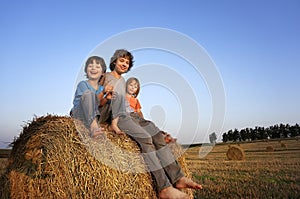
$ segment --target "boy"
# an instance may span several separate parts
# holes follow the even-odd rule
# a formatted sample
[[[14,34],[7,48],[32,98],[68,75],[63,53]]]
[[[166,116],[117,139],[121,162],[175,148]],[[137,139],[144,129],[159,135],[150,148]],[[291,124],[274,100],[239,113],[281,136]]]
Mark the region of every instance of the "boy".
[[[103,58],[97,56],[93,56],[88,58],[85,64],[84,72],[86,73],[87,80],[84,80],[78,83],[73,102],[73,107],[71,111],[71,116],[82,121],[85,126],[90,132],[90,136],[93,137],[102,134],[101,128],[98,125],[98,120],[99,114],[98,107],[99,103],[97,95],[103,96],[105,91],[104,87],[99,85],[98,83],[101,77],[106,70],[106,65]]]
[[[122,75],[130,70],[133,65],[133,57],[131,53],[122,49],[116,50],[110,61],[110,68],[112,72],[106,73],[106,77],[104,85],[110,85],[114,87],[114,95],[111,102],[112,129],[118,134],[124,134],[125,132],[137,142],[140,148],[146,164],[147,164],[149,170],[153,176],[157,186],[159,198],[189,198],[187,194],[178,190],[185,188],[202,189],[202,186],[185,177],[181,170],[180,166],[174,158],[172,153],[165,141],[163,135],[157,127],[152,123],[148,123],[151,125],[142,126],[132,120],[130,114],[126,112],[126,106],[129,106],[128,102],[126,103],[125,81]]]

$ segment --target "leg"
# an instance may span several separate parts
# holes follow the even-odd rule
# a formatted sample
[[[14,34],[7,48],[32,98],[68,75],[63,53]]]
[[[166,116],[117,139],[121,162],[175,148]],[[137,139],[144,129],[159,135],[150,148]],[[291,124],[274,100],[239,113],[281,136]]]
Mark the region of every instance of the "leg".
[[[175,158],[169,146],[169,145],[166,144],[163,134],[159,132],[153,136],[152,135],[153,142],[157,151],[157,155],[160,160],[162,165],[170,180],[172,184],[175,184],[178,180],[184,176],[184,175],[179,164]]]
[[[145,162],[147,165],[149,170],[152,174],[157,185],[159,191],[171,186],[171,184],[168,179],[161,165],[159,160],[156,155],[156,150],[152,142],[152,138],[151,137],[146,131],[133,121],[130,117],[126,116],[120,116],[118,125],[121,130],[132,137],[138,144],[141,150],[143,158],[144,158]]]
[[[115,131],[116,134],[123,135],[125,134],[118,126],[119,117],[117,117],[113,119],[112,122],[111,126],[109,127],[111,127],[113,131]]]
[[[101,107],[99,108],[100,116],[99,120],[100,124],[107,123],[109,123],[110,125],[111,121],[111,106],[110,101],[111,103],[110,99],[108,102]]]
[[[103,134],[102,130],[99,127],[98,122],[96,117],[92,122],[90,126],[90,135],[91,137],[95,137],[101,134]]]
[[[142,155],[146,164],[154,179],[157,186],[159,198],[164,199],[189,199],[188,195],[174,188],[171,184],[164,170],[161,165],[160,161],[157,156],[155,147],[153,144],[151,136],[140,126],[136,123],[128,116],[120,116],[118,125],[121,129],[128,134],[137,142],[141,149]]]
[[[84,123],[85,127],[90,130],[90,135],[94,137],[94,133],[98,135],[98,134],[102,133],[101,130],[98,125],[97,116],[99,116],[98,105],[98,99],[96,95],[91,91],[87,91],[82,95],[79,106],[73,111],[73,115],[75,119],[76,118],[80,120]]]
[[[157,156],[160,161],[163,168],[164,168],[165,172],[168,176],[171,183],[176,185],[177,186],[175,187],[180,189],[185,188],[202,189],[202,186],[185,177],[183,173],[179,164],[175,158],[171,150],[165,141],[164,132],[161,131],[157,132],[159,130],[155,125],[153,122],[147,120],[136,118],[135,117],[135,121],[139,121],[143,129],[152,135],[153,145],[154,143],[157,155]]]

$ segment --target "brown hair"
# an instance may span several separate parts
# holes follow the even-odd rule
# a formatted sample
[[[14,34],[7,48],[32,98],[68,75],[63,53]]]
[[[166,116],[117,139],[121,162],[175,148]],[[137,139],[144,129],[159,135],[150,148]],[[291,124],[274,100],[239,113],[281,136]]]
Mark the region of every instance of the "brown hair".
[[[134,95],[135,99],[138,95],[140,90],[140,83],[138,79],[134,77],[129,78],[126,82],[126,93],[127,91],[127,87],[131,82],[136,81],[138,85],[138,87],[136,93]]]
[[[117,50],[116,50],[114,54],[111,58],[110,60],[110,64],[109,66],[111,71],[113,71],[115,68],[115,64],[117,59],[121,57],[123,58],[127,58],[129,61],[129,67],[127,73],[130,70],[133,65],[133,60],[134,58],[132,54],[128,51],[124,49],[119,49]]]
[[[87,73],[87,69],[88,65],[94,61],[96,61],[97,64],[98,62],[101,66],[103,74],[104,73],[106,72],[106,67],[107,69],[105,62],[103,58],[98,56],[92,56],[88,58],[85,64],[84,72]]]

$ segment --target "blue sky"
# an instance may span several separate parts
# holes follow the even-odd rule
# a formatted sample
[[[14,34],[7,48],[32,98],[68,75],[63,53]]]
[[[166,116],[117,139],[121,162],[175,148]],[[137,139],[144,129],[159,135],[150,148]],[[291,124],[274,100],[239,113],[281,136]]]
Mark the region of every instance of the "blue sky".
[[[226,99],[224,122],[220,135],[230,129],[260,126],[268,126],[280,123],[300,124],[300,55],[300,2],[296,0],[255,0],[251,1],[237,0],[208,1],[204,0],[182,1],[165,0],[143,1],[115,1],[109,2],[86,0],[88,1],[61,1],[57,0],[41,1],[36,0],[18,1],[1,0],[0,5],[0,24],[1,28],[0,47],[1,82],[2,88],[0,103],[0,146],[4,147],[6,142],[11,142],[15,136],[18,136],[24,125],[34,117],[48,114],[67,115],[71,107],[78,75],[87,56],[102,42],[122,32],[138,28],[155,27],[173,30],[188,36],[203,47],[215,64],[222,80]],[[163,122],[159,125],[179,137],[183,143],[190,142],[188,133],[175,132],[183,118],[180,117],[180,110],[176,105],[167,107],[178,102],[174,96],[153,84],[143,86],[140,98],[146,116],[159,123],[161,120],[154,118],[163,116]],[[191,78],[190,85],[195,89],[200,115],[200,127],[196,130],[207,132],[198,134],[194,137],[193,142],[205,141],[206,134],[212,132],[213,128],[209,128],[212,107],[204,80],[190,77],[193,71],[181,71],[184,77]],[[175,70],[180,70],[176,63],[181,62],[175,58],[145,50],[146,51],[134,53],[137,65],[153,62],[168,65]],[[155,102],[160,98],[170,99],[169,103]],[[169,115],[169,109],[176,112]],[[154,95],[158,92],[166,95]],[[109,57],[105,57],[108,65]],[[179,115],[174,118],[170,115]]]

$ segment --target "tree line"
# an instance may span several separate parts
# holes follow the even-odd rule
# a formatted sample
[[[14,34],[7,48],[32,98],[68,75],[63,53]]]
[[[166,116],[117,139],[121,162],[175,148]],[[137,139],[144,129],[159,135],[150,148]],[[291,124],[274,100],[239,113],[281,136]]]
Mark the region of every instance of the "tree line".
[[[223,133],[222,137],[222,141],[225,142],[231,141],[235,142],[244,141],[263,140],[267,139],[286,138],[290,138],[300,136],[300,128],[298,123],[294,124],[296,125],[283,124],[275,125],[268,127],[264,128],[266,127],[245,128],[240,130],[236,129],[227,131],[228,132]]]

